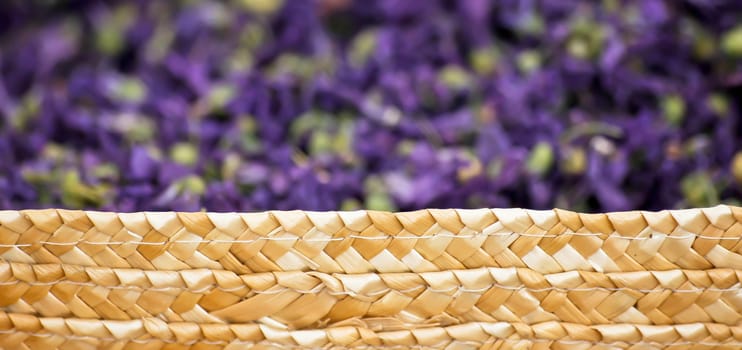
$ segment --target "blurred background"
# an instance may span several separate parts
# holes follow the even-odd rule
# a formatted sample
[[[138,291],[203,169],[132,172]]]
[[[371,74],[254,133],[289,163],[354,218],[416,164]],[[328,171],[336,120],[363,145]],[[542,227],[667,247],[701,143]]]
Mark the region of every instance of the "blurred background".
[[[487,1],[483,0],[322,0],[148,1],[3,0],[0,4],[0,209],[50,207],[114,210],[254,211],[273,209],[344,210],[360,209],[405,210],[432,207],[492,207],[563,208],[590,212],[635,209],[664,209],[738,203],[742,189],[742,1],[734,0]]]

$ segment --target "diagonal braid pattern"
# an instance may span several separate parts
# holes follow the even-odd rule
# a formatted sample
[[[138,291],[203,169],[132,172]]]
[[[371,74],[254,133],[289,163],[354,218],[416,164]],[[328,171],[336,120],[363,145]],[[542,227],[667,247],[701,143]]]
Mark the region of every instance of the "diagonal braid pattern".
[[[12,311],[54,317],[103,318],[113,320],[127,320],[145,317],[156,317],[171,322],[249,322],[268,319],[291,329],[315,327],[352,318],[392,317],[411,324],[448,324],[503,321],[532,324],[549,321],[559,321],[582,324],[632,323],[637,324],[675,324],[699,322],[715,322],[733,326],[740,323],[739,300],[742,271],[733,269],[648,271],[605,273],[576,271],[543,275],[526,268],[485,268],[421,273],[339,274],[280,272],[239,275],[229,271],[216,270],[149,271],[66,265],[9,263],[0,266],[0,306]]]
[[[710,208],[671,211],[588,214],[559,210],[539,211],[519,209],[435,210],[395,213],[367,211],[346,212],[178,213],[115,213],[49,209],[0,212],[0,348],[174,347],[213,348],[333,348],[337,347],[410,348],[739,348],[742,344],[742,207],[719,206]]]
[[[625,324],[603,325],[584,325],[555,322],[547,322],[536,325],[500,322],[485,323],[475,322],[443,327],[436,326],[389,330],[376,330],[361,321],[329,328],[297,331],[256,324],[219,324],[180,322],[168,323],[156,318],[147,318],[129,321],[119,321],[67,318],[39,318],[29,315],[0,312],[1,339],[9,346],[23,343],[49,347],[96,346],[135,348],[159,348],[173,345],[203,347],[223,346],[235,349],[253,346],[260,348],[387,348],[404,349],[437,348],[488,348],[492,349],[513,348],[647,348],[666,347],[685,348],[702,346],[717,349],[738,349],[742,344],[742,327],[700,323],[656,326]]]
[[[114,213],[56,210],[0,211],[0,258],[13,262],[55,263],[153,270],[216,269],[243,273],[282,271],[315,271],[327,273],[424,272],[485,267],[523,267],[543,274],[577,270],[604,272],[687,269],[733,268],[742,266],[742,256],[739,251],[742,234],[742,208],[718,206],[713,208],[654,212],[622,212],[602,214],[584,214],[560,210],[540,211],[518,209],[444,210],[425,210],[397,213],[366,211],[344,212],[306,212],[298,211],[239,214],[233,213]]]

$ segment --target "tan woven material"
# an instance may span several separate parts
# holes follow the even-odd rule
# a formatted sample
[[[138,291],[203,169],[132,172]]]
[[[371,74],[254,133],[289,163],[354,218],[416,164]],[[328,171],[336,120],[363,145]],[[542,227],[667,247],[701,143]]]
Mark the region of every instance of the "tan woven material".
[[[715,322],[733,326],[740,322],[740,283],[742,271],[729,269],[610,273],[576,271],[545,275],[523,268],[485,268],[424,273],[338,274],[283,272],[240,275],[221,270],[149,271],[61,265],[0,264],[0,305],[9,311],[56,317],[102,318],[116,320],[156,317],[171,322],[248,322],[268,319],[292,329],[298,329],[355,318],[392,317],[409,324],[454,324],[466,322],[491,322],[502,321],[532,324],[549,321],[559,321],[583,324],[631,323],[636,324],[677,324],[699,322]]]
[[[742,347],[742,208],[719,206],[679,211],[584,214],[560,210],[538,211],[517,209],[431,210],[401,213],[362,211],[355,212],[173,213],[114,213],[56,210],[0,211],[0,338],[0,348],[171,347],[219,348],[244,346],[279,347],[494,348],[651,348]]]
[[[468,323],[445,327],[420,327],[412,329],[385,331],[375,330],[360,322],[356,325],[345,325],[323,329],[294,331],[280,329],[266,325],[250,324],[218,324],[182,322],[168,323],[156,318],[148,318],[130,321],[118,321],[86,319],[40,318],[24,314],[0,313],[0,341],[9,346],[20,344],[35,346],[72,346],[91,345],[114,347],[127,346],[131,348],[159,348],[164,345],[175,344],[190,346],[231,346],[238,348],[248,345],[260,345],[268,347],[331,347],[418,348],[422,347],[481,348],[521,348],[525,346],[567,348],[615,347],[624,348],[638,345],[651,346],[676,346],[681,349],[702,346],[738,349],[742,344],[742,327],[699,323],[694,324],[657,326],[622,324],[610,325],[583,325],[554,322],[546,322],[534,326],[515,323]]]
[[[737,251],[742,235],[742,208],[720,206],[708,209],[656,212],[629,212],[602,214],[579,214],[560,210],[536,211],[518,209],[470,210],[426,210],[403,213],[370,212],[271,212],[246,214],[182,213],[111,213],[53,210],[0,212],[0,257],[13,262],[57,263],[155,270],[179,270],[193,268],[221,269],[242,273],[282,271],[316,271],[328,273],[422,272],[483,267],[522,267],[545,273],[579,270],[605,272],[686,269],[733,268],[742,266],[742,256]]]

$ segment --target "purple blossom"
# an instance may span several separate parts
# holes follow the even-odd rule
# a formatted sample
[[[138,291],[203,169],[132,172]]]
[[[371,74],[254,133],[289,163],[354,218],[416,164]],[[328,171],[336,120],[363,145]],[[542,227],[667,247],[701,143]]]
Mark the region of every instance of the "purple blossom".
[[[408,210],[427,207],[560,207],[590,211],[670,208],[712,205],[716,201],[736,203],[742,191],[739,166],[742,155],[739,96],[742,91],[742,6],[735,0],[508,1],[326,1],[322,0],[270,2],[233,1],[161,2],[139,0],[102,2],[5,1],[0,7],[0,209],[47,207],[90,208],[109,210],[178,210],[247,211],[277,209],[355,209]]]

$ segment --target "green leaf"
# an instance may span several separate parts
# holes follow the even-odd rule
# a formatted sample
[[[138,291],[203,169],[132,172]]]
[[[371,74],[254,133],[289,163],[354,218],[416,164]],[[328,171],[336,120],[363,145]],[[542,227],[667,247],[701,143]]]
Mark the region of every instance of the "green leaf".
[[[173,161],[177,163],[189,166],[195,165],[198,160],[199,153],[197,147],[191,143],[185,142],[175,144],[170,151],[170,156]]]
[[[364,183],[364,188],[366,193],[365,206],[367,210],[390,211],[396,211],[397,208],[387,190],[383,180],[376,176],[369,176]]]
[[[373,54],[376,48],[377,42],[376,36],[377,34],[375,30],[366,30],[357,35],[353,40],[349,52],[349,59],[351,64],[357,67],[363,66]]]
[[[538,51],[534,50],[527,50],[520,53],[517,57],[517,65],[521,72],[525,73],[529,73],[534,71],[540,68],[542,64],[542,56]]]
[[[661,106],[665,120],[670,124],[674,126],[678,126],[682,124],[685,115],[686,107],[685,102],[681,96],[677,95],[670,95],[664,97],[661,102]]]
[[[190,175],[180,180],[178,183],[182,191],[183,191],[197,195],[201,195],[205,192],[206,188],[206,184],[204,180],[200,177],[196,175]]]
[[[104,203],[107,191],[107,187],[103,185],[93,186],[88,185],[82,182],[81,181],[78,173],[74,171],[69,171],[63,174],[61,182],[61,200],[64,205],[70,208],[74,208],[79,209],[87,207],[99,207]]]
[[[502,159],[497,159],[488,163],[486,170],[487,177],[491,179],[497,179],[500,175],[502,173],[503,167],[503,163]]]
[[[707,104],[710,109],[715,113],[720,116],[724,117],[729,113],[730,107],[728,99],[722,94],[718,93],[714,93],[709,96],[707,100]]]
[[[309,145],[309,153],[314,156],[322,154],[326,154],[331,152],[333,148],[333,137],[327,132],[323,130],[315,130],[312,134]]]
[[[719,200],[718,193],[710,177],[710,175],[705,172],[700,171],[687,175],[681,182],[681,190],[686,200],[691,206],[702,207],[712,206],[718,204]]]
[[[587,161],[586,152],[581,148],[575,148],[573,149],[568,149],[564,158],[562,162],[562,167],[565,173],[575,175],[584,173],[586,169],[587,165]]]
[[[256,153],[261,151],[262,147],[261,140],[258,136],[258,124],[253,116],[241,116],[238,122],[238,127],[240,131],[241,135],[240,144],[240,148],[244,151],[250,153]]]
[[[443,82],[443,84],[454,89],[462,89],[466,88],[471,85],[471,78],[466,70],[458,66],[452,65],[448,65],[441,70],[438,75],[439,79]]]
[[[530,12],[518,25],[518,30],[524,34],[533,35],[540,35],[545,31],[545,26],[544,19],[539,15],[535,12]]]
[[[569,40],[567,46],[567,51],[574,57],[582,59],[586,59],[590,58],[591,54],[590,44],[584,39],[580,37],[574,37]]]
[[[224,107],[228,103],[232,100],[236,93],[235,89],[232,85],[225,84],[214,86],[210,91],[208,97],[209,104],[212,109],[219,109]]]
[[[536,144],[534,148],[532,149],[526,164],[528,171],[534,174],[543,175],[551,168],[554,160],[554,153],[550,143],[542,141]]]
[[[120,173],[118,169],[115,164],[111,163],[104,163],[99,165],[94,168],[92,173],[96,178],[101,179],[117,179]]]
[[[477,74],[484,75],[490,74],[494,72],[499,62],[500,58],[500,53],[493,47],[486,47],[484,48],[480,48],[473,50],[470,56],[469,60],[471,65],[473,69]]]
[[[239,0],[239,2],[244,8],[250,12],[261,15],[269,15],[274,13],[283,6],[283,0]]]
[[[738,57],[742,57],[742,25],[738,25],[724,34],[721,40],[721,46],[723,51],[727,54],[731,56]]]
[[[229,153],[225,158],[222,164],[221,171],[221,175],[223,179],[230,180],[234,179],[237,172],[242,164],[242,160],[239,154],[233,153]]]
[[[28,126],[30,121],[34,120],[38,115],[40,107],[40,98],[33,94],[29,93],[24,96],[20,105],[17,109],[15,113],[11,116],[11,124],[17,129],[24,130]]]
[[[96,37],[95,39],[98,50],[107,55],[114,55],[120,52],[124,45],[123,33],[118,27],[108,24],[99,29],[96,33]]]
[[[365,205],[367,210],[386,211],[392,212],[397,210],[397,208],[388,194],[384,193],[372,193],[366,197],[366,201]]]
[[[341,204],[340,209],[342,211],[353,211],[362,209],[362,203],[357,200],[357,199],[353,198],[349,198],[344,200]]]
[[[127,102],[136,103],[141,102],[146,97],[147,93],[147,89],[141,80],[133,77],[129,77],[123,79],[117,83],[114,87],[113,92],[114,96],[120,100]]]

